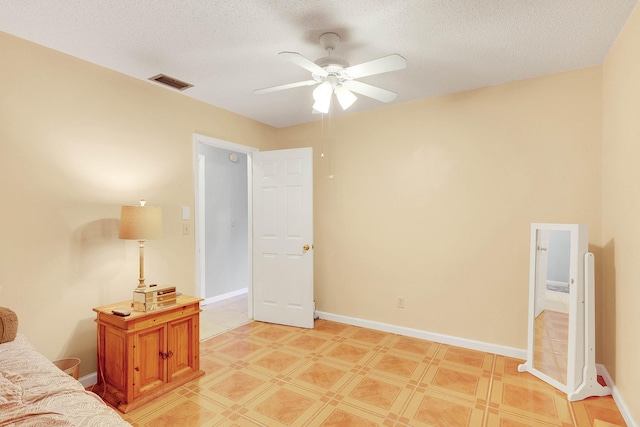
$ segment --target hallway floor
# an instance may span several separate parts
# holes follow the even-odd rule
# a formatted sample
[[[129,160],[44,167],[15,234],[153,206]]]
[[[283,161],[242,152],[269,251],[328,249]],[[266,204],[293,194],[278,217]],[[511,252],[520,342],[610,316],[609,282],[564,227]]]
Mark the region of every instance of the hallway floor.
[[[200,315],[200,339],[203,341],[214,336],[242,325],[249,321],[247,316],[248,306],[248,294],[241,295],[202,306],[202,311]]]
[[[257,322],[250,322],[201,343],[201,367],[207,375],[182,386],[151,403],[122,416],[133,425],[154,427],[171,426],[349,426],[415,426],[607,426],[626,425],[611,396],[570,403],[564,394],[529,374],[516,371],[521,360],[318,319],[314,329],[303,329]]]

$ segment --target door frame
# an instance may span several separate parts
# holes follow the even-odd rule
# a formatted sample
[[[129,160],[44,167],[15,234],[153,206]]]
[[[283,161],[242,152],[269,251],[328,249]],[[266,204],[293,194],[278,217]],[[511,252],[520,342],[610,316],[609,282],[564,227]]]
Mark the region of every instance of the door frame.
[[[253,175],[252,154],[259,151],[259,149],[199,134],[193,134],[194,185],[195,219],[195,247],[196,269],[196,296],[201,297],[204,293],[205,265],[205,235],[206,217],[204,213],[204,169],[200,159],[198,145],[202,144],[217,148],[243,153],[247,155],[247,162],[248,210],[247,214],[248,222],[248,231],[247,235],[248,241],[248,308],[247,315],[249,319],[253,319],[253,222],[252,189]]]

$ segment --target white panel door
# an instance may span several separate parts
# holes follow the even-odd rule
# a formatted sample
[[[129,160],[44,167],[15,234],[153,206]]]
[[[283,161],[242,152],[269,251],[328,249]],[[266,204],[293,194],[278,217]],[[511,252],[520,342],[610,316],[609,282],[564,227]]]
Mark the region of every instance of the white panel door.
[[[313,191],[312,148],[295,149],[258,152],[253,154],[253,318],[260,321],[309,328],[313,328],[314,316],[313,283]]]

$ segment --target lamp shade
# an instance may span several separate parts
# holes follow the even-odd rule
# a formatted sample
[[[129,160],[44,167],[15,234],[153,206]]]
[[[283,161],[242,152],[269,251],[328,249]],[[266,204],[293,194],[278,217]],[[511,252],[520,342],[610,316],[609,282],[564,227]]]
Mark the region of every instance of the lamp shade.
[[[130,206],[122,206],[121,211],[119,235],[119,239],[138,240],[142,240],[157,239],[161,237],[162,227],[162,212],[160,207]]]

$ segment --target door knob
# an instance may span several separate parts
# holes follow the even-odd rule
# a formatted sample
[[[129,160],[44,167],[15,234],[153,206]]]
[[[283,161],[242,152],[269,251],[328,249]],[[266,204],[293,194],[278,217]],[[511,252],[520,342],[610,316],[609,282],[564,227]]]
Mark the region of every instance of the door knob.
[[[307,244],[308,245],[304,245],[303,248],[304,251],[308,251],[310,248],[311,247]]]

